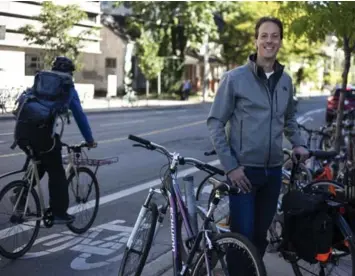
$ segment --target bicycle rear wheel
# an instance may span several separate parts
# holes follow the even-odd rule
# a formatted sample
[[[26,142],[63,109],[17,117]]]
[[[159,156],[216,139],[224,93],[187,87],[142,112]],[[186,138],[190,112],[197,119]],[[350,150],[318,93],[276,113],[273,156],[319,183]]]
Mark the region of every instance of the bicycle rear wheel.
[[[26,252],[30,250],[37,237],[40,228],[41,212],[41,205],[37,193],[34,188],[32,188],[29,195],[29,186],[25,181],[19,180],[17,181],[12,181],[1,190],[0,195],[0,203],[5,205],[0,207],[0,255],[10,259],[16,259],[22,257]],[[27,242],[23,243],[21,238],[21,245],[15,245],[13,249],[9,249],[7,245],[11,244],[10,239],[13,238],[17,241],[20,240],[19,234],[27,235],[30,236]],[[28,205],[26,213],[24,209],[24,202],[21,206],[20,202],[25,200],[28,195]],[[9,210],[9,218],[6,219],[6,209]],[[29,221],[36,222],[32,226]],[[13,210],[16,204],[17,202],[17,209]],[[9,222],[9,226],[5,226],[6,222]],[[22,194],[21,200],[18,197]],[[31,234],[27,232],[33,231]]]
[[[212,240],[212,250],[208,250],[199,255],[192,271],[192,276],[202,276],[207,275],[206,261],[207,259],[210,272],[213,272],[212,275],[238,275],[237,271],[228,272],[227,264],[227,260],[224,260],[226,253],[233,254],[233,261],[239,260],[241,265],[240,267],[230,268],[236,270],[243,271],[247,268],[250,272],[255,271],[249,275],[262,276],[266,276],[266,269],[261,257],[254,245],[245,237],[237,233],[223,233],[215,236]],[[220,261],[222,265],[217,266],[218,261]]]
[[[119,270],[118,276],[124,276],[128,275],[137,276],[141,275],[144,267],[152,244],[156,226],[158,217],[158,207],[154,202],[150,202],[149,207],[147,208],[142,207],[136,222],[132,233],[127,243]],[[146,236],[146,240],[140,240],[140,236]]]
[[[90,228],[94,222],[99,208],[99,204],[100,194],[98,182],[96,177],[92,171],[88,168],[84,167],[78,167],[76,175],[74,171],[68,176],[69,188],[69,198],[72,197],[77,205],[71,207],[72,211],[69,213],[74,213],[79,214],[83,212],[86,214],[85,219],[78,219],[80,216],[76,215],[75,221],[66,226],[73,232],[77,234],[81,234],[86,232]],[[80,184],[80,177],[88,176],[88,184]],[[89,209],[86,211],[93,209],[91,216],[90,217],[90,213],[86,212],[85,207]],[[90,201],[89,196],[94,193],[93,197]]]

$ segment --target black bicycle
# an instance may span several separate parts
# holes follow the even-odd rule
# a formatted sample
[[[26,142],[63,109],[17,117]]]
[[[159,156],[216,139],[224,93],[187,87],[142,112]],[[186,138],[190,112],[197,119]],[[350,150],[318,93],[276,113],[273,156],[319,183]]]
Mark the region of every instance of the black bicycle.
[[[278,243],[277,251],[280,252],[282,257],[286,260],[291,263],[294,272],[296,276],[309,275],[323,276],[330,275],[342,275],[355,276],[355,243],[349,221],[344,215],[349,209],[349,203],[346,196],[346,191],[343,185],[334,181],[328,180],[322,180],[310,182],[304,186],[297,185],[296,176],[300,162],[296,161],[292,167],[288,190],[283,198],[291,191],[296,191],[313,196],[322,196],[322,202],[328,216],[334,225],[332,237],[332,245],[327,254],[317,254],[311,261],[299,256],[296,247],[290,247],[283,237],[288,237],[290,229],[284,229],[285,223],[285,212],[283,213],[281,222],[279,220],[280,230],[278,241],[273,241]],[[317,151],[310,151],[310,157],[314,157],[320,160],[332,160],[337,156],[337,152],[316,150]],[[305,210],[311,206],[302,206]],[[304,233],[305,239],[308,233]],[[302,236],[297,238],[302,240]]]

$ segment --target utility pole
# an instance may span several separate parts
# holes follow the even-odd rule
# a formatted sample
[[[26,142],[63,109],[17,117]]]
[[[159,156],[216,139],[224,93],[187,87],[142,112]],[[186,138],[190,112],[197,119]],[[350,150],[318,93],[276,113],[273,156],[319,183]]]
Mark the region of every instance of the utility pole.
[[[209,62],[209,46],[208,44],[209,40],[209,36],[207,31],[204,37],[204,69],[203,88],[203,102],[206,102],[207,97],[208,85],[208,79],[210,71]]]

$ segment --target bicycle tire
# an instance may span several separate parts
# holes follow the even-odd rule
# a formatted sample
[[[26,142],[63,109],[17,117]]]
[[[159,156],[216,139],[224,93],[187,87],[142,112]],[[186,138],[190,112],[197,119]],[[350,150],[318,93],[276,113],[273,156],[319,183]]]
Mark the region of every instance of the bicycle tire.
[[[25,254],[30,250],[38,235],[40,227],[40,223],[41,221],[39,218],[35,223],[35,228],[32,236],[28,244],[22,249],[18,252],[14,253],[6,251],[1,245],[1,242],[0,245],[0,255],[4,256],[5,258],[12,259],[17,259],[21,257]],[[6,185],[0,192],[0,201],[4,198],[5,194],[12,189],[19,187],[19,188],[28,187],[28,185],[26,181],[20,180],[15,180]],[[32,186],[31,193],[32,195],[36,206],[37,216],[37,217],[41,218],[41,207],[39,198],[35,189]]]
[[[96,177],[92,171],[88,168],[84,167],[81,167],[77,168],[77,174],[84,173],[88,174],[91,179],[96,193],[95,197],[95,201],[94,212],[90,220],[89,221],[85,226],[86,227],[79,228],[74,225],[75,221],[72,223],[68,223],[67,226],[73,233],[78,234],[82,234],[86,232],[92,225],[94,222],[98,212],[99,207],[100,193],[98,182]],[[76,175],[74,171],[72,171],[69,176],[68,179],[68,184],[69,182],[68,189],[69,189],[71,185],[72,181]]]
[[[215,246],[220,244],[231,243],[240,247],[242,247],[248,252],[249,256],[252,260],[257,273],[255,276],[266,276],[266,269],[262,259],[256,248],[247,238],[242,235],[238,233],[232,233],[222,233],[217,235],[211,239],[213,247],[212,250],[216,250]],[[205,256],[203,251],[198,257],[196,262],[192,270],[192,276],[200,276],[199,272],[201,270],[205,260]]]
[[[146,240],[141,253],[141,257],[138,263],[134,263],[136,269],[135,272],[129,272],[129,274],[124,274],[128,272],[126,272],[127,266],[127,262],[129,259],[130,253],[135,253],[134,250],[130,249],[126,246],[122,260],[120,266],[118,274],[118,276],[124,276],[129,275],[136,276],[140,276],[142,272],[146,262],[153,240],[156,226],[158,218],[158,209],[157,205],[153,202],[150,202],[149,205],[148,209],[152,214],[152,218],[149,230],[148,231],[147,240]],[[147,212],[146,211],[145,215],[149,213]],[[138,230],[135,234],[139,233]]]
[[[207,182],[207,180],[211,177],[215,176],[216,174],[217,173],[212,173],[210,174],[203,179],[198,186],[196,193],[196,201],[199,201],[200,195],[203,187]]]

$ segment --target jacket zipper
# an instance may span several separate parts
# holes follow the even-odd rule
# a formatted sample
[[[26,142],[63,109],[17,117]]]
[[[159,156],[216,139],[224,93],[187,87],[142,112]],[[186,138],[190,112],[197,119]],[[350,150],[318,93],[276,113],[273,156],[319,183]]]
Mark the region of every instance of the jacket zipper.
[[[276,95],[275,94],[276,98],[276,112],[278,112],[278,103],[277,90],[274,91],[274,92]]]
[[[242,150],[242,145],[243,139],[242,139],[243,125],[243,120],[241,120],[241,124],[240,139],[240,153]]]
[[[268,95],[268,98],[271,108],[270,122],[269,127],[269,146],[268,157],[266,165],[267,168],[269,166],[271,151],[271,139],[272,123],[273,107],[273,97],[272,97],[269,89],[267,85],[266,86],[264,82],[264,86],[265,85]]]

